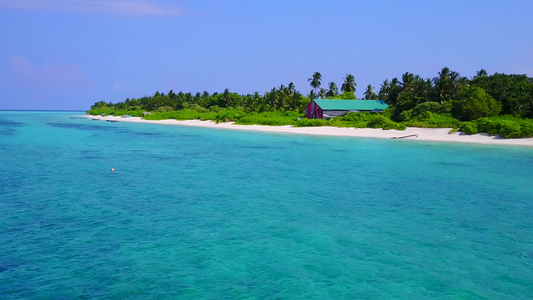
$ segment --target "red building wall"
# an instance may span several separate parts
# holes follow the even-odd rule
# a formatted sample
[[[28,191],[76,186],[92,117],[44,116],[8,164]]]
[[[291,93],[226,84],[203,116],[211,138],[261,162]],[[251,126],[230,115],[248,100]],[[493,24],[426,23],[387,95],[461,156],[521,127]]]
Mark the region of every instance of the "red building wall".
[[[323,113],[321,109],[315,102],[316,101],[311,101],[305,109],[305,114],[307,118],[312,119],[323,119]]]

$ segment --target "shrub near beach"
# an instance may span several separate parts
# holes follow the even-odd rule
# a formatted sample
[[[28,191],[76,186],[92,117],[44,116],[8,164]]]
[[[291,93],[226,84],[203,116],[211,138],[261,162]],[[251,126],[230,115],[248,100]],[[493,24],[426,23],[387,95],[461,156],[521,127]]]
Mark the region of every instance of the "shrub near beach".
[[[294,125],[298,123],[298,119],[301,115],[299,113],[292,111],[280,112],[282,111],[277,111],[273,112],[261,112],[263,113],[252,112],[237,120],[236,119],[236,124],[247,125],[257,124],[258,125],[281,126],[286,125]]]
[[[486,118],[482,118],[472,121],[462,123],[460,130],[467,134],[486,133],[493,135],[498,135],[505,138],[510,138],[533,137],[533,119],[524,119],[508,115],[504,116]]]

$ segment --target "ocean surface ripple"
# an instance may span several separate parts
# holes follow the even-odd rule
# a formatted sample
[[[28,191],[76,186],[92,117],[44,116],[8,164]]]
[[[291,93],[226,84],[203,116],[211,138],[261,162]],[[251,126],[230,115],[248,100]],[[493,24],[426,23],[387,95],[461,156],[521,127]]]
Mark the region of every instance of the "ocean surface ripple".
[[[0,298],[5,299],[144,299],[148,298],[263,299],[333,299],[411,299],[432,298],[455,299],[533,299],[533,152],[531,148],[392,140],[284,135],[133,123],[115,123],[69,118],[72,112],[2,112],[0,119]]]

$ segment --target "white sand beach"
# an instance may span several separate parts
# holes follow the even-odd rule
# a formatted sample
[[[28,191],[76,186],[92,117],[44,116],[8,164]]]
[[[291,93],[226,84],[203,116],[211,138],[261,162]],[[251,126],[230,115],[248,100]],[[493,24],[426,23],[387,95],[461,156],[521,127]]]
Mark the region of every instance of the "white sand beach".
[[[319,136],[334,136],[355,137],[374,138],[429,141],[469,143],[504,145],[526,146],[533,147],[533,138],[511,139],[506,139],[495,136],[484,134],[467,135],[459,132],[449,133],[452,128],[408,128],[404,131],[367,128],[349,128],[327,127],[294,127],[289,125],[285,126],[242,125],[237,125],[233,123],[221,123],[217,124],[212,121],[189,120],[183,121],[173,120],[145,120],[139,117],[124,118],[113,116],[90,116],[89,119],[109,120],[113,120],[121,122],[131,122],[172,125],[202,127],[232,130],[238,130],[293,134],[299,134]]]

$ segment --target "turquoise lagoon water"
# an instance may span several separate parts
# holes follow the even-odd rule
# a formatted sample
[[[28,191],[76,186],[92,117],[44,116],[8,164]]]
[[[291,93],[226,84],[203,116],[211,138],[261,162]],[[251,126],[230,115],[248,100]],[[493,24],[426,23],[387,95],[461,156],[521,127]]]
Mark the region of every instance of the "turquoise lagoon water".
[[[73,112],[4,112],[0,113],[0,281],[0,298],[68,299],[121,298],[302,299],[414,299],[429,298],[452,299],[533,299],[533,148],[437,143],[413,141],[285,135],[174,126],[69,119]]]

